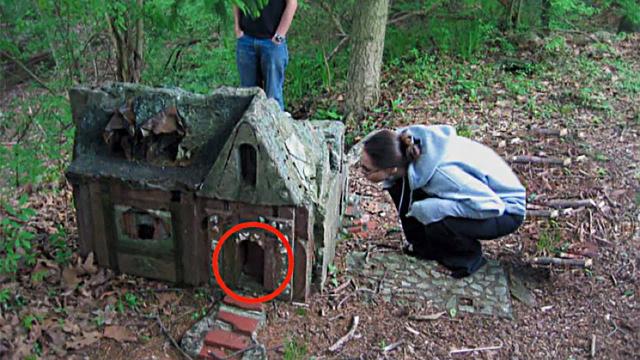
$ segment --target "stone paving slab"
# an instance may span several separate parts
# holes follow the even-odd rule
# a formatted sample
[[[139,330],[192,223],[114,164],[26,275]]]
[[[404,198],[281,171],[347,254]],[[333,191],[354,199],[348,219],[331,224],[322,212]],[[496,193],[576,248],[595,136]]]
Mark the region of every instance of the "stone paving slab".
[[[396,252],[390,253],[374,253],[367,257],[364,252],[355,252],[347,256],[347,270],[353,275],[358,277],[371,289],[378,292],[384,301],[399,305],[420,308],[428,305],[452,313],[480,314],[512,319],[512,308],[506,272],[498,261],[491,260],[477,272],[471,276],[461,279],[455,279],[438,271],[436,262],[422,260]]]

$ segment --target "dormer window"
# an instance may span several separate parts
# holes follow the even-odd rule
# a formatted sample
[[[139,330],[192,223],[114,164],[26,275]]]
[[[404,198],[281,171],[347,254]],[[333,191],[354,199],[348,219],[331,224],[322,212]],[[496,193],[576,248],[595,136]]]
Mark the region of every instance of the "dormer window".
[[[257,164],[257,157],[256,150],[253,145],[247,144],[243,144],[239,146],[240,163],[240,167],[241,177],[244,184],[252,186],[256,186]]]

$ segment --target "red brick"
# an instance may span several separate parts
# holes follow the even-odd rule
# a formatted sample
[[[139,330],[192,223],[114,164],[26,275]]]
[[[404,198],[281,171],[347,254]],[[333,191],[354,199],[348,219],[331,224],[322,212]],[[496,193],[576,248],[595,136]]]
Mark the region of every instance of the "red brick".
[[[227,295],[223,300],[224,303],[228,305],[238,307],[246,310],[261,311],[263,310],[262,304],[258,303],[247,303],[238,301],[234,299]]]
[[[227,349],[236,351],[238,350],[242,350],[248,347],[250,343],[249,338],[243,335],[228,331],[219,329],[215,329],[207,333],[204,341],[206,345],[213,347],[222,347]]]
[[[357,234],[363,231],[363,228],[360,226],[352,226],[347,229],[349,233],[356,234]]]
[[[250,336],[258,327],[259,321],[253,318],[248,317],[239,315],[229,312],[220,310],[217,315],[217,317],[219,320],[223,321],[232,325],[235,330],[246,335]]]
[[[223,359],[227,357],[227,355],[225,351],[221,348],[211,347],[204,344],[199,355],[199,359],[204,360],[219,359]]]
[[[369,221],[366,225],[366,229],[369,230],[375,229],[376,227],[376,223],[373,221]]]
[[[346,209],[344,214],[347,216],[353,217],[356,216],[356,212],[357,214],[356,208],[352,205],[348,205]]]

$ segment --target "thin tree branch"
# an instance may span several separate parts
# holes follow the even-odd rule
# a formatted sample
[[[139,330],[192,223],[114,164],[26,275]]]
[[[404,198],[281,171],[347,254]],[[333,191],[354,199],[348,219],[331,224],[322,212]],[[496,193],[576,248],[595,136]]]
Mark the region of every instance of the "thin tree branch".
[[[396,15],[393,19],[388,20],[387,25],[391,25],[402,21],[415,16],[423,16],[427,14],[427,11],[423,10],[419,10],[421,11],[415,11],[403,13],[400,13],[400,15]]]
[[[159,315],[155,316],[156,321],[164,335],[168,338],[174,347],[179,350],[182,355],[186,358],[190,360],[193,360],[177,343],[175,339],[173,338],[164,325],[161,320]]]
[[[40,85],[47,90],[53,95],[55,95],[55,93],[51,88],[46,85],[46,83],[30,70],[29,70],[27,66],[19,60],[12,56],[8,53],[4,51],[0,51],[0,55],[1,55],[14,63],[22,69],[35,81]]]
[[[324,1],[318,1],[319,5],[329,14],[336,27],[340,36],[348,36],[346,32],[345,32],[340,20],[336,14],[332,11],[328,3]]]
[[[330,53],[327,58],[327,61],[329,61],[336,55],[338,51],[340,51],[343,46],[349,41],[350,37],[347,35],[345,35],[336,46]]]

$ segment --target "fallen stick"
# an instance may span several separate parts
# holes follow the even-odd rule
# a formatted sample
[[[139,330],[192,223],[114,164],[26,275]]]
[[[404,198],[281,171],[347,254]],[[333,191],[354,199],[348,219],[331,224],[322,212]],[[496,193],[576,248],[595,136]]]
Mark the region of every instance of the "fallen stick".
[[[359,316],[354,316],[353,319],[351,328],[346,335],[341,338],[334,344],[329,348],[329,351],[334,352],[341,348],[344,344],[352,338],[357,328],[359,321]]]
[[[557,218],[559,215],[559,211],[557,210],[526,210],[526,215],[530,217],[536,217],[553,218]]]
[[[386,266],[382,277],[378,283],[377,286],[375,293],[379,293],[382,287],[383,281],[384,283],[387,273],[388,268],[387,270]]]
[[[456,349],[449,351],[449,355],[466,353],[480,351],[494,350],[498,350],[502,348],[503,346],[502,344],[498,346],[481,347],[475,348],[468,348]]]
[[[592,335],[591,348],[591,353],[590,351],[591,358],[595,358],[596,348],[596,335],[594,334]]]
[[[156,321],[164,335],[168,338],[174,347],[179,350],[180,353],[186,358],[190,360],[193,360],[177,343],[175,339],[173,338],[164,325],[161,320],[159,315],[155,316]]]
[[[547,257],[536,257],[531,260],[531,264],[540,265],[552,265],[567,266],[583,268],[588,268],[592,267],[592,263],[593,263],[592,259],[567,259]]]
[[[336,307],[336,309],[339,309],[342,305],[345,302],[351,297],[355,294],[353,293],[354,292],[350,293],[344,298],[340,301]]]
[[[386,353],[391,351],[395,349],[399,346],[403,344],[404,342],[404,340],[400,340],[400,341],[393,343],[383,348],[383,352]]]
[[[253,345],[246,348],[239,350],[224,357],[218,357],[214,355],[215,358],[220,360],[224,360],[233,359],[237,357],[239,355],[243,354],[248,351],[250,351],[257,348],[259,346],[257,345]]]
[[[419,336],[421,333],[418,331],[414,329],[407,325],[405,325],[405,329],[411,333],[417,336]]]
[[[536,164],[545,164],[552,165],[567,166],[571,164],[571,159],[569,158],[565,159],[549,158],[544,157],[521,155],[523,156],[514,156],[510,159],[512,163],[522,163],[527,164],[531,163]]]
[[[567,135],[569,130],[565,129],[553,129],[539,128],[535,128],[531,130],[533,133],[541,135],[554,136],[562,137]]]
[[[550,207],[557,208],[571,208],[586,207],[590,207],[597,208],[598,207],[596,203],[593,199],[573,199],[575,200],[567,199],[559,199],[557,200],[551,200],[546,204]]]
[[[350,285],[351,281],[351,278],[344,282],[344,283],[332,290],[331,289],[331,293],[335,294],[340,292],[344,289]]]
[[[441,312],[428,315],[413,315],[409,317],[409,320],[418,321],[430,321],[439,319],[441,317],[446,314],[446,310]]]

